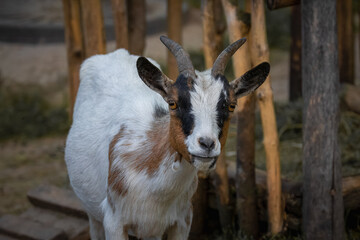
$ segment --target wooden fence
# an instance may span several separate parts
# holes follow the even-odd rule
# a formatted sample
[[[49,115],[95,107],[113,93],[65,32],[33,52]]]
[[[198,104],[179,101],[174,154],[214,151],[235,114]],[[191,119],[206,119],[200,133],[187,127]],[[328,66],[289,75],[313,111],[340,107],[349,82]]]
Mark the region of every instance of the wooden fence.
[[[279,144],[270,78],[253,95],[239,99],[237,113],[237,149],[236,174],[232,179],[236,187],[236,214],[239,226],[243,232],[256,238],[259,236],[259,216],[256,175],[254,160],[254,119],[255,103],[259,105],[263,128],[267,170],[266,179],[267,218],[270,234],[276,234],[284,230],[284,226],[289,225],[288,218],[284,220],[288,195],[282,190],[279,151]],[[317,147],[324,139],[335,141],[338,121],[335,117],[337,110],[337,97],[335,89],[338,79],[336,75],[337,47],[327,57],[334,59],[333,65],[320,66],[316,69],[308,62],[325,61],[312,55],[305,55],[302,68],[306,88],[302,90],[305,100],[304,121],[318,124],[310,128],[305,124],[304,141],[304,193],[306,197],[303,201],[305,208],[303,221],[317,226],[319,220],[312,221],[316,212],[310,214],[314,207],[310,201],[312,194],[317,193],[310,181],[320,180],[321,176],[317,177],[318,171],[309,172],[314,166],[314,161],[327,156],[323,153],[330,149],[334,150],[331,160],[324,160],[321,166],[329,170],[325,175],[334,174],[329,179],[333,186],[324,190],[324,196],[336,200],[336,207],[329,212],[341,213],[341,179],[339,173],[339,161],[336,142],[316,152],[318,158],[314,160],[311,146]],[[222,42],[225,24],[227,26],[230,42],[246,36],[249,41],[233,56],[233,65],[236,78],[262,61],[269,61],[269,50],[266,33],[265,8],[263,0],[245,0],[245,8],[241,9],[233,0],[203,0],[202,4],[204,51],[206,67],[210,68],[216,57],[223,47]],[[65,17],[66,39],[68,53],[71,105],[72,110],[79,82],[79,68],[82,61],[89,56],[106,52],[100,0],[63,0]],[[141,55],[144,49],[145,35],[145,1],[112,0],[117,47],[127,48],[132,53]],[[322,4],[321,0],[311,1],[303,0],[301,12],[305,24],[302,28],[303,32],[303,52],[310,53],[321,46],[321,41],[331,44],[336,44],[336,38],[329,42],[336,33],[334,22],[327,22],[331,17],[323,15],[322,21],[328,23],[329,31],[327,36],[316,36],[321,40],[319,47],[309,39],[317,34],[309,27],[316,25],[309,14],[327,5],[329,11],[333,13],[336,0]],[[217,194],[216,203],[222,227],[225,228],[232,224],[234,215],[231,210],[230,184],[225,157],[222,153],[212,182]],[[194,198],[194,217],[192,233],[201,235],[204,231],[205,207],[208,203],[207,188],[208,180],[200,180],[199,188]],[[168,0],[167,36],[182,44],[182,0]],[[314,86],[312,78],[316,72],[320,74],[327,72],[331,75],[325,85],[335,84],[333,90],[325,92],[317,92],[318,86]],[[273,9],[298,4],[301,0],[268,0],[268,8]],[[172,55],[169,52],[167,64],[169,77],[175,79],[177,75],[177,69]],[[326,102],[330,99],[334,99],[334,108],[330,109],[334,115],[328,115],[325,120],[317,115],[327,107]],[[334,131],[331,135],[323,135],[312,138],[313,134],[318,130],[317,126],[325,127],[325,132]],[[309,232],[308,239],[322,239],[310,234],[314,228],[306,224],[303,229]],[[344,224],[337,220],[338,227],[335,235],[340,236],[338,232]],[[334,223],[330,221],[328,227],[332,235]],[[331,125],[323,126],[320,121],[330,121]],[[227,23],[221,23],[223,14]],[[319,187],[324,184],[318,181]],[[315,98],[320,95],[321,99]],[[329,163],[331,167],[326,167]]]

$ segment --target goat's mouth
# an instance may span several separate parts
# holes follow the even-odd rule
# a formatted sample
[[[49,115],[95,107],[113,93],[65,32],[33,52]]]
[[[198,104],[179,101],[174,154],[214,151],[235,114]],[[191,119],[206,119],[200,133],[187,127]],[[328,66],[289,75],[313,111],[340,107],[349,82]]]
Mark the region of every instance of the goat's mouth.
[[[198,171],[202,172],[207,175],[209,171],[214,170],[216,166],[216,163],[218,156],[214,157],[206,157],[194,155],[191,155],[190,161]]]

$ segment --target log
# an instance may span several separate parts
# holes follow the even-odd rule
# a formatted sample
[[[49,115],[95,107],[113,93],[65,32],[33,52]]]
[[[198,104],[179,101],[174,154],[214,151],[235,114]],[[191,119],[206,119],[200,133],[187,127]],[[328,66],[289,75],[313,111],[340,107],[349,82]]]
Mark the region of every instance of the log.
[[[122,48],[129,49],[129,39],[128,26],[128,22],[127,1],[125,0],[111,0],[113,15],[114,19],[114,23],[116,42],[116,48]]]
[[[143,53],[145,46],[146,23],[146,7],[145,0],[127,0],[128,12],[128,26],[129,46],[129,50],[131,54],[139,55],[143,55]]]
[[[176,42],[180,44],[182,43],[182,0],[168,0],[167,3],[167,29],[168,37]],[[177,64],[175,58],[168,49],[167,54],[167,61],[168,75],[170,79],[176,80],[178,73]]]
[[[301,0],[267,0],[267,3],[268,9],[273,10],[290,6],[292,6],[300,4]]]
[[[296,182],[283,178],[281,180],[282,184],[283,196],[285,203],[285,211],[286,219],[284,219],[284,226],[297,231],[301,230],[302,214],[303,186],[303,182]],[[347,211],[360,210],[360,175],[356,175],[342,178],[342,193],[344,200],[344,207]],[[256,188],[259,194],[259,199],[260,205],[258,203],[261,221],[267,221],[267,208],[266,204],[262,204],[262,202],[266,202],[267,194],[266,196],[267,188],[267,175],[265,171],[256,168]],[[236,179],[236,168],[234,162],[228,162],[228,171],[230,186],[234,187]]]
[[[101,4],[101,0],[80,0],[81,6],[82,27],[83,31],[83,37],[85,53],[85,58],[89,58],[91,56],[98,54],[106,54],[106,47],[104,27],[103,16]]]
[[[236,206],[237,211],[239,228],[246,234],[255,238],[258,236],[258,220],[256,204],[256,200],[254,162],[255,145],[254,141],[255,117],[254,113],[255,105],[255,100],[253,94],[239,99],[237,103],[238,106],[235,114],[237,118],[237,155],[236,160],[237,164],[236,181],[236,191],[237,195]],[[250,26],[249,24],[251,4],[249,0],[246,1],[246,7],[245,11],[238,11],[238,7],[228,0],[222,1],[228,27],[230,43],[244,37],[249,37]],[[239,77],[251,68],[251,58],[249,50],[249,40],[233,55],[233,65],[235,77]]]
[[[279,148],[279,143],[273,99],[273,95],[270,83],[270,75],[265,82],[259,88],[256,92],[257,98],[259,105],[262,123],[264,140],[263,140],[266,156],[267,179],[268,191],[268,198],[269,222],[271,234],[276,234],[282,231],[283,224],[282,213],[283,211],[281,201],[281,179]],[[252,0],[251,23],[251,49],[252,61],[254,65],[257,65],[264,61],[269,62],[269,49],[267,41],[264,2],[261,0]]]
[[[79,76],[80,67],[85,55],[84,50],[82,32],[81,28],[80,5],[80,0],[62,0],[63,6],[64,17],[65,25],[64,23],[65,31],[65,39],[67,50],[68,73],[69,81],[70,108],[70,118],[72,118],[75,101],[80,81]]]
[[[303,230],[305,239],[344,239],[344,214],[341,184],[341,161],[338,141],[339,111],[339,98],[338,93],[339,89],[338,48],[336,22],[336,0],[329,1],[315,0],[302,0],[302,55],[303,97],[304,101],[303,110],[303,197]]]

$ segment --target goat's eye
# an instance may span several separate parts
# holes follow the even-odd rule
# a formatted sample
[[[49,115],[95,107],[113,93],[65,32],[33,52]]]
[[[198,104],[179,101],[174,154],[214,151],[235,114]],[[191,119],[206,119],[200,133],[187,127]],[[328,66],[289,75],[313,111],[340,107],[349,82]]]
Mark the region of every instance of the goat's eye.
[[[231,112],[233,112],[235,109],[236,105],[235,104],[231,104],[228,106],[228,110]]]
[[[169,105],[170,109],[174,110],[177,109],[177,105],[175,101],[169,101]]]

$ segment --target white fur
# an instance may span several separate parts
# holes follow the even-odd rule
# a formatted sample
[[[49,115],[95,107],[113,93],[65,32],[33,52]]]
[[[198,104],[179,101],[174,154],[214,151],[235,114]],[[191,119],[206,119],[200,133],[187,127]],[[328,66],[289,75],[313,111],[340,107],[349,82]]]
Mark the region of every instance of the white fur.
[[[197,72],[197,77],[194,82],[194,87],[195,91],[191,92],[192,111],[195,118],[194,128],[192,134],[189,135],[186,140],[186,144],[190,154],[202,157],[215,157],[219,156],[221,149],[221,145],[218,137],[220,130],[217,124],[217,114],[216,110],[220,94],[223,88],[223,82],[215,80],[211,75],[209,70],[202,73]],[[198,139],[201,137],[206,137],[212,139],[215,143],[215,147],[209,152],[200,147]],[[202,165],[204,163],[198,163]]]
[[[156,105],[168,108],[167,104],[160,95],[149,89],[139,78],[136,67],[137,56],[129,55],[126,50],[118,50],[112,53],[94,56],[86,60],[82,65],[80,75],[81,81],[74,109],[73,123],[67,139],[65,154],[71,184],[75,192],[82,202],[92,221],[92,226],[96,226],[91,229],[92,238],[103,238],[103,230],[99,228],[98,222],[103,223],[106,239],[128,239],[123,230],[124,224],[136,224],[138,236],[148,239],[160,239],[169,226],[177,225],[169,230],[168,236],[174,236],[168,239],[187,239],[190,228],[184,222],[187,217],[192,218],[192,214],[190,198],[195,192],[197,185],[196,169],[185,160],[176,164],[177,171],[173,170],[174,155],[168,154],[167,160],[163,162],[158,172],[151,177],[144,172],[137,172],[118,157],[114,159],[114,166],[125,171],[126,184],[129,189],[128,194],[123,197],[108,189],[109,145],[114,136],[119,132],[121,125],[125,123],[128,130],[132,131],[133,135],[128,140],[133,144],[124,150],[118,143],[115,147],[115,152],[134,150],[144,151],[144,154],[152,154],[145,151],[146,133],[151,128],[153,119],[153,106]],[[108,195],[113,199],[114,207],[110,206]],[[159,66],[155,61],[150,60],[154,65]]]

